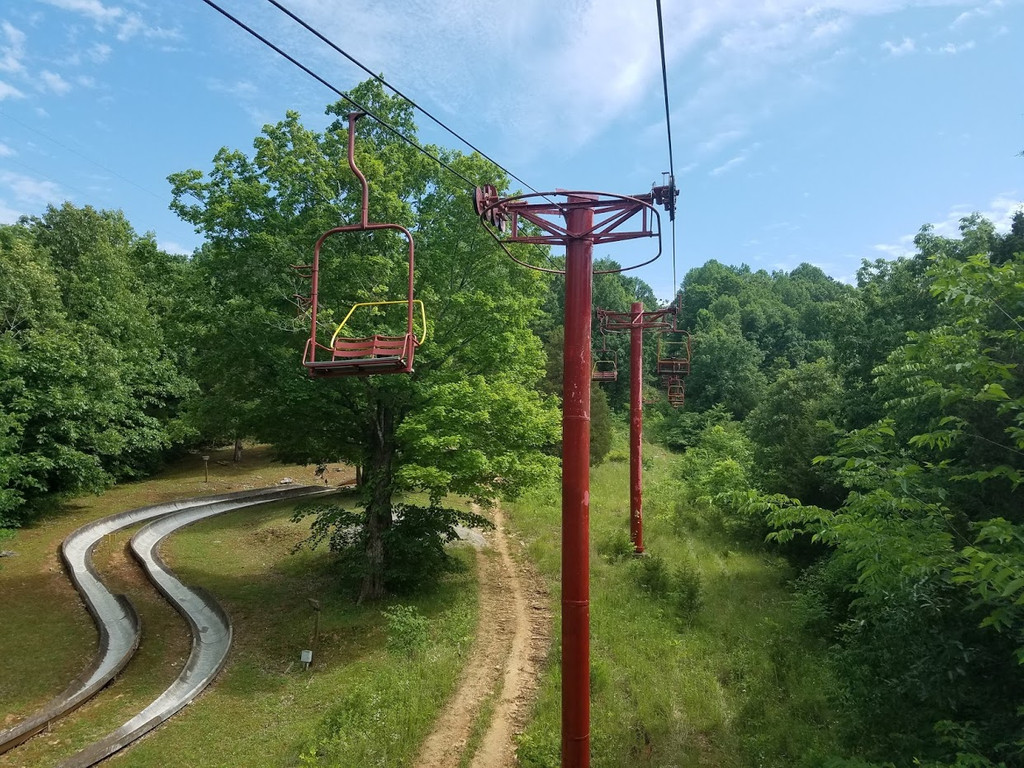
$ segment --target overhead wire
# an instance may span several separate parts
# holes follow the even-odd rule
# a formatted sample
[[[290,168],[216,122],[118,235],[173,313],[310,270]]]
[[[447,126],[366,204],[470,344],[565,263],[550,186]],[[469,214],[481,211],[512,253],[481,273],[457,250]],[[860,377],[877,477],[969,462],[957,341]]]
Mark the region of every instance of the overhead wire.
[[[407,136],[348,94],[338,88],[212,0],[202,1],[266,46],[376,121],[387,130],[434,161],[464,182],[471,191],[475,191],[477,185],[417,142]],[[374,72],[310,24],[276,0],[266,0],[273,6],[422,113],[437,125],[463,143],[508,176],[536,194],[553,203],[551,199],[488,155],[463,136],[379,75]],[[663,76],[665,87],[666,115],[668,115],[668,95],[660,1],[658,0],[659,30],[661,41]],[[670,211],[673,222],[673,284],[675,284],[675,251],[674,200],[673,194]],[[674,164],[672,156],[671,130],[669,125],[669,149],[671,176],[671,187],[674,194]]]
[[[94,159],[57,139],[38,128],[23,121],[1,109],[0,116],[16,123],[78,157],[127,183],[141,191],[159,200],[164,200],[161,196],[151,190],[144,187]]]
[[[446,124],[426,109],[386,80],[380,75],[374,72],[322,33],[277,0],[266,0],[272,5],[319,39],[365,72],[371,77],[399,96],[441,128],[456,138],[511,178],[516,180],[525,187],[536,194],[541,194],[538,190],[489,156],[467,139]]]
[[[656,0],[660,52],[664,98],[669,162],[670,202],[670,218],[672,230],[673,300],[675,296],[677,283],[676,264],[676,226],[675,222],[676,202],[676,192],[670,110],[668,82],[667,77],[667,61],[665,47],[664,25],[661,0]]]
[[[478,185],[412,139],[408,137],[381,117],[286,52],[212,0],[202,0],[206,4],[310,76],[369,116],[390,132],[434,161],[464,182],[472,194]],[[286,8],[271,0],[267,0],[277,7],[351,61],[362,68],[411,105],[422,112],[439,125],[479,154],[500,170],[551,202],[549,198],[489,157],[456,132],[445,125],[412,100],[358,62]],[[546,254],[545,259],[550,261],[550,254]]]
[[[211,0],[202,0],[206,4],[297,67],[364,113],[394,135],[437,163],[465,183],[472,193],[478,185],[443,160],[412,139],[408,137],[381,117],[349,95],[303,64],[255,30]]]

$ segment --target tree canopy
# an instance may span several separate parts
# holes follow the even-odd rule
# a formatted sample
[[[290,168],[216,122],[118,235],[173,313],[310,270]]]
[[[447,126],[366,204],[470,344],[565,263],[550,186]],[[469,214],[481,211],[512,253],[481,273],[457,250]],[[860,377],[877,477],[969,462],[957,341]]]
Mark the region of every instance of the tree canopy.
[[[416,239],[416,295],[426,306],[429,330],[412,375],[310,381],[298,361],[308,315],[296,311],[293,296],[309,290],[288,266],[308,262],[314,240],[325,230],[359,218],[360,190],[344,159],[348,130],[339,118],[322,134],[306,129],[294,112],[255,139],[253,157],[225,149],[218,153],[209,172],[187,171],[172,176],[176,210],[206,235],[207,243],[194,259],[207,291],[205,334],[199,355],[207,365],[203,382],[217,402],[215,430],[226,429],[272,442],[282,456],[309,462],[347,461],[363,468],[369,559],[362,595],[373,598],[384,593],[382,534],[392,525],[392,496],[398,489],[427,491],[436,504],[446,492],[464,494],[484,503],[495,494],[512,495],[553,469],[553,458],[544,450],[557,441],[558,412],[535,388],[544,371],[541,341],[532,331],[546,287],[539,275],[516,267],[478,225],[468,189],[458,179],[370,120],[359,122],[355,156],[370,185],[370,220],[403,224]],[[319,300],[324,327],[333,327],[355,302],[404,298],[408,265],[404,249],[391,233],[349,233],[327,242],[321,255]],[[369,81],[352,94],[409,136],[415,133],[409,103],[385,95],[379,85]],[[465,177],[504,183],[482,158],[431,148]],[[383,313],[365,318],[363,328],[386,328],[398,321]],[[327,110],[340,117],[345,108],[340,102]]]

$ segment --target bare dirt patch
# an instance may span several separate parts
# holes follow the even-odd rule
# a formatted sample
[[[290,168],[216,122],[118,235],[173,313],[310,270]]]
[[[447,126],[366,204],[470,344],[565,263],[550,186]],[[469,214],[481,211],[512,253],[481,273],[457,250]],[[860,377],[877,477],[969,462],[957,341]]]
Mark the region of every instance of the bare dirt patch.
[[[527,562],[513,560],[501,510],[496,508],[492,515],[496,530],[486,535],[490,550],[478,549],[476,557],[480,578],[480,609],[475,643],[458,689],[443,710],[433,730],[423,744],[416,765],[420,768],[443,768],[458,766],[463,757],[481,709],[487,700],[497,694],[491,717],[484,730],[484,736],[473,757],[473,768],[504,768],[516,765],[513,737],[524,725],[534,698],[539,665],[546,656],[550,637],[550,617],[546,592],[540,579]]]

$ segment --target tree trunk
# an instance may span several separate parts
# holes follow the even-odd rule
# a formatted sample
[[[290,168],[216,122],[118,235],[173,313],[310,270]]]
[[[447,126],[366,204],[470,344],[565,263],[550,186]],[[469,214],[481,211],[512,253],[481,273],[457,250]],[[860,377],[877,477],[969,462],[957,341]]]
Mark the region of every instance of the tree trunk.
[[[239,463],[242,458],[242,439],[236,436],[234,444],[233,463]]]
[[[385,565],[384,535],[392,523],[393,463],[396,447],[394,410],[386,404],[378,402],[370,441],[371,447],[369,459],[363,477],[363,494],[366,501],[366,514],[365,523],[367,534],[366,556],[367,560],[359,602],[379,600],[385,596]]]
[[[361,463],[357,463],[355,467],[355,485],[357,489],[361,488],[363,484],[363,468]]]

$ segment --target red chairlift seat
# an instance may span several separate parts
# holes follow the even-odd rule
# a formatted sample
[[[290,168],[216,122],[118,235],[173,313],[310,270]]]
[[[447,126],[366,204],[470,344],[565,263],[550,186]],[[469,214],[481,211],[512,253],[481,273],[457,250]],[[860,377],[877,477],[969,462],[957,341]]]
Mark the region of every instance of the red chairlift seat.
[[[667,396],[669,404],[674,408],[678,408],[683,406],[685,402],[685,383],[684,379],[677,377],[673,377],[667,380]]]
[[[311,377],[320,378],[381,374],[412,373],[415,350],[425,340],[427,332],[425,311],[422,302],[414,298],[413,278],[414,274],[414,243],[411,233],[402,225],[368,222],[368,185],[365,177],[356,165],[354,157],[355,123],[364,113],[355,112],[348,115],[348,159],[350,168],[359,180],[362,188],[361,220],[359,224],[337,227],[327,231],[315,242],[313,264],[296,267],[302,276],[312,279],[311,294],[307,301],[311,318],[311,328],[303,356],[303,364]],[[328,345],[318,342],[318,322],[319,266],[321,249],[327,238],[340,233],[394,229],[402,234],[408,242],[408,294],[405,300],[364,302],[355,304],[335,331]],[[359,307],[401,304],[406,306],[405,333],[395,335],[377,334],[356,338],[342,335],[346,324]],[[414,308],[417,303],[420,308],[422,331],[418,337],[414,327]],[[318,353],[324,354],[319,360]]]
[[[683,338],[675,339],[667,339],[659,337],[657,352],[656,373],[661,376],[684,376],[690,373],[691,347],[691,337],[686,331],[675,331]]]
[[[604,349],[595,354],[592,369],[591,381],[603,382],[617,381],[618,375],[617,361],[618,355],[617,350],[608,350]]]
[[[367,338],[338,340],[330,360],[304,360],[304,365],[312,377],[318,378],[411,372],[412,351],[414,347],[413,336],[385,336],[375,335]]]
[[[616,363],[612,360],[595,360],[591,377],[592,381],[602,382],[617,381],[618,372]]]
[[[611,350],[607,348],[607,339],[604,328],[602,326],[602,349],[594,351],[591,376],[591,381],[603,382],[616,381],[618,377],[618,350]]]

